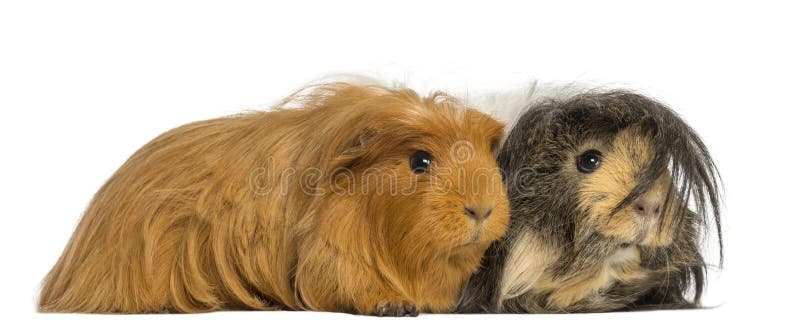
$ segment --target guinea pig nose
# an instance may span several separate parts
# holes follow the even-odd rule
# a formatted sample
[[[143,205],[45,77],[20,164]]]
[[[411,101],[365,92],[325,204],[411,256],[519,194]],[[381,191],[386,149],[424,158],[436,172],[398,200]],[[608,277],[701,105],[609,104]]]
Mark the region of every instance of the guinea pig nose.
[[[641,199],[634,202],[632,206],[638,215],[643,216],[654,216],[660,213],[660,201],[651,201],[649,202]]]
[[[485,208],[473,207],[464,207],[464,213],[471,218],[477,222],[481,222],[489,217],[492,213],[492,207]]]

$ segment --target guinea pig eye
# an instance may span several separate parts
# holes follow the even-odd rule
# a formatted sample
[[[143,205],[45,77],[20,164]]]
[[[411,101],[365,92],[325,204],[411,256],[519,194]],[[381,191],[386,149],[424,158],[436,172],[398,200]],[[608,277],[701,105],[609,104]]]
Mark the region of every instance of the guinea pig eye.
[[[596,150],[588,150],[577,157],[576,164],[579,171],[583,173],[589,173],[593,172],[598,169],[601,163],[602,157],[602,153]]]
[[[417,151],[411,155],[410,160],[410,167],[412,171],[416,174],[420,174],[425,172],[432,163],[432,157],[428,152],[424,151]]]

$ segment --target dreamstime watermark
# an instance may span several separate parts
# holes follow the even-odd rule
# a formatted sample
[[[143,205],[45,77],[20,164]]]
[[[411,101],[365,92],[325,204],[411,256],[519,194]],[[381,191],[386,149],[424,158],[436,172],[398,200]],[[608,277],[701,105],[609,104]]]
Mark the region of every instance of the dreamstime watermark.
[[[468,162],[474,159],[475,153],[475,149],[471,142],[463,140],[459,140],[452,145],[450,151],[450,155],[452,160],[457,164],[463,164]]]
[[[317,167],[307,167],[300,170],[293,167],[277,167],[275,157],[268,157],[263,165],[255,168],[250,172],[249,181],[250,189],[256,194],[262,196],[276,193],[284,197],[297,190],[308,196],[322,196],[327,194],[348,195],[363,194],[401,196],[409,196],[422,191],[443,194],[455,192],[464,195],[495,194],[509,192],[532,195],[537,191],[534,187],[537,172],[532,169],[521,169],[504,180],[501,171],[496,167],[466,168],[465,164],[476,158],[475,147],[468,141],[457,141],[450,148],[450,159],[456,167],[437,166],[435,161],[428,172],[417,174],[410,171],[401,173],[396,169],[388,167],[371,167],[358,172],[348,168],[342,167],[327,171]]]

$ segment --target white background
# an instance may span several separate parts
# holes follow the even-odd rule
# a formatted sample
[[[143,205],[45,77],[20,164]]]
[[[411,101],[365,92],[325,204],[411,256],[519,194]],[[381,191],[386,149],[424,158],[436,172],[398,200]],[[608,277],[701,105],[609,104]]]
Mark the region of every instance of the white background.
[[[231,332],[267,333],[348,331],[377,333],[464,332],[485,333],[520,332],[541,334],[586,331],[606,333],[664,333],[741,330],[796,333],[798,221],[797,217],[798,159],[798,10],[787,4],[760,1],[754,4],[679,2],[652,4],[636,1],[610,4],[559,2],[520,5],[496,1],[481,4],[396,1],[383,3],[338,1],[283,4],[132,1],[126,4],[106,1],[3,1],[0,5],[0,185],[2,281],[0,329],[24,331],[145,334],[149,332],[186,331],[193,334]],[[35,314],[35,299],[40,281],[57,259],[94,192],[132,152],[158,134],[179,124],[267,106],[297,87],[323,75],[343,72],[369,73],[390,80],[400,80],[419,90],[444,89],[455,93],[515,88],[533,79],[621,85],[644,92],[670,104],[702,135],[719,165],[726,188],[724,232],[727,250],[724,270],[712,272],[707,304],[719,307],[704,310],[574,315],[427,315],[411,319],[384,319],[329,313],[291,312],[224,312],[196,315],[148,315],[126,316]]]

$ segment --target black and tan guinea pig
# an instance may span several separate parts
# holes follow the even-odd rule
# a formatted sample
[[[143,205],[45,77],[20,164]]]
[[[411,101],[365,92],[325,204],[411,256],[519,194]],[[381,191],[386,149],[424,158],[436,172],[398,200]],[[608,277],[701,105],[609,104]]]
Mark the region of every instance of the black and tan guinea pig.
[[[186,313],[233,309],[269,310],[274,309],[329,311],[394,316],[412,316],[418,313],[451,311],[489,244],[504,235],[509,220],[505,187],[494,157],[503,135],[503,125],[489,116],[464,106],[458,99],[440,92],[423,98],[409,89],[344,83],[326,83],[302,89],[268,112],[255,112],[187,124],[164,133],[137,151],[96,193],[60,259],[44,280],[38,308],[43,312],[130,313],[180,312]]]
[[[505,95],[491,103],[500,108],[491,112],[519,116],[499,152],[498,163],[504,175],[510,204],[511,220],[507,235],[490,246],[479,270],[470,280],[457,308],[459,312],[523,313],[603,312],[607,311],[698,307],[703,290],[707,264],[701,253],[702,237],[707,230],[716,231],[722,252],[720,225],[720,183],[716,167],[700,137],[670,108],[645,96],[629,91],[581,90],[575,86],[551,87],[540,93],[535,87],[521,96]]]

